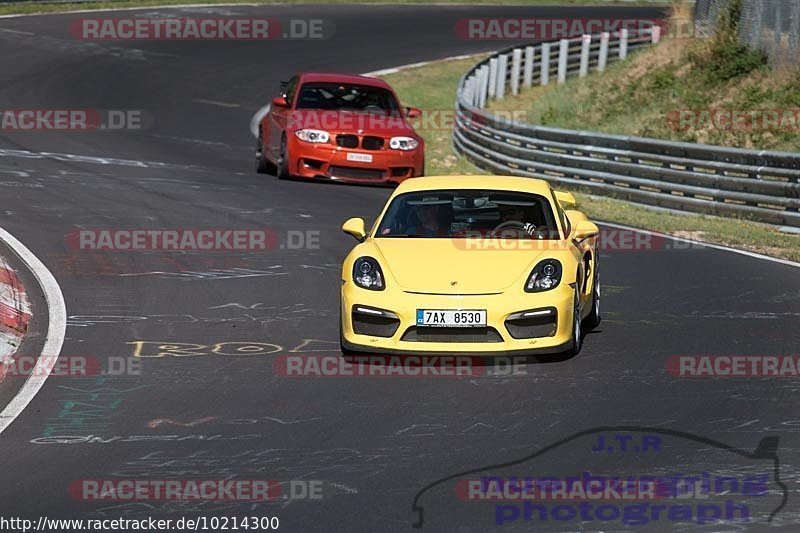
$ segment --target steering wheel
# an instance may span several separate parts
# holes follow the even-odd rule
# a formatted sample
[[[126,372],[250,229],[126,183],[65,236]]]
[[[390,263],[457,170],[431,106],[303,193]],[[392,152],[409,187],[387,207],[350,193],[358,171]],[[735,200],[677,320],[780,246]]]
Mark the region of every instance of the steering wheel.
[[[518,221],[511,220],[503,222],[498,225],[489,233],[489,237],[495,237],[498,232],[504,229],[508,229],[512,228],[517,229],[523,231],[527,234],[529,234],[526,228],[526,224]]]

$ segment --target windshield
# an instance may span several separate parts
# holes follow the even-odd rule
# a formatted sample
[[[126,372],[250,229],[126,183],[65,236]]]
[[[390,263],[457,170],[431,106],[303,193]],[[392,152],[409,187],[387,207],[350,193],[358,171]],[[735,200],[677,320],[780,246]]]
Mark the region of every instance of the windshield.
[[[295,109],[349,110],[387,115],[399,113],[399,106],[392,92],[384,88],[360,85],[320,82],[311,82],[302,84]]]
[[[442,190],[409,193],[398,196],[391,203],[378,227],[375,237],[382,238],[405,237],[434,238],[465,238],[479,235],[512,239],[560,239],[550,203],[542,196],[533,194],[490,190]]]

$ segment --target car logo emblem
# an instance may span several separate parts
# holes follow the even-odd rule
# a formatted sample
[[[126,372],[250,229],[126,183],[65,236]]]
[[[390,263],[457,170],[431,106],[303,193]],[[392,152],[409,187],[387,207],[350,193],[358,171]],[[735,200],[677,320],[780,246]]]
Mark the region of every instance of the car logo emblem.
[[[454,280],[450,282],[450,285],[453,286],[457,285],[458,282]]]

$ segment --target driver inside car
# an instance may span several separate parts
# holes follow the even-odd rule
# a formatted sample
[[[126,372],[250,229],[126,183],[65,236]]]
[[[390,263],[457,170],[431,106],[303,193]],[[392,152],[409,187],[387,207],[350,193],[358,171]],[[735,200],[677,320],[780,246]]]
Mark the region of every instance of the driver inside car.
[[[406,229],[406,233],[410,235],[420,235],[428,237],[437,236],[442,236],[449,230],[450,222],[450,216],[448,216],[449,206],[441,204],[427,204],[423,203],[416,206],[416,213],[417,223],[411,225]]]
[[[526,210],[521,206],[513,204],[498,204],[500,217],[499,224],[507,224],[512,227],[512,223],[516,222],[520,225],[516,229],[524,231],[529,235],[533,236],[536,230],[536,225],[527,221]]]

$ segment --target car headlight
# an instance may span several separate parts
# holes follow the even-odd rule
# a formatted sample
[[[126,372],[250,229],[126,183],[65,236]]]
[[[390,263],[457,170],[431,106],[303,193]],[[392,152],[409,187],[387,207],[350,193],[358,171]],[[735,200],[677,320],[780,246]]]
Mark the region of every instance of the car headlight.
[[[398,136],[390,138],[389,147],[393,149],[405,151],[415,150],[419,145],[419,141],[411,137]]]
[[[312,143],[327,143],[330,139],[330,134],[324,130],[308,129],[302,129],[295,132],[295,135],[301,140]]]
[[[557,287],[560,283],[562,276],[562,265],[557,259],[545,259],[537,264],[534,268],[525,285],[525,292],[540,292],[550,290]]]
[[[384,277],[381,269],[377,261],[370,257],[360,257],[355,261],[353,271],[353,279],[356,285],[362,288],[379,291],[385,289]]]

